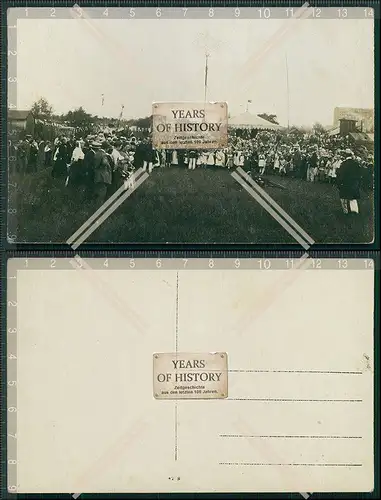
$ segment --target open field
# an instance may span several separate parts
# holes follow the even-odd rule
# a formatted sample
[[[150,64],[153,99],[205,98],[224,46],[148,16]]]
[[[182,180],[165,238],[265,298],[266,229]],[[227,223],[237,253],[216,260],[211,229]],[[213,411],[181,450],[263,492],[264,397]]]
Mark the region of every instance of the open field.
[[[174,167],[169,169],[159,168],[89,237],[88,242],[115,243],[163,243],[168,242],[191,243],[252,243],[256,244],[277,243],[294,243],[293,238],[231,177],[230,172],[224,169],[197,169],[193,171]],[[82,188],[76,189],[65,188],[63,180],[51,178],[50,169],[30,174],[13,174],[11,180],[9,208],[18,209],[9,232],[17,235],[16,242],[64,243],[87,219],[98,208],[86,200]],[[337,190],[334,186],[322,183],[310,183],[297,179],[267,176],[285,188],[265,187],[267,193],[318,243],[365,243],[373,240],[373,216],[372,193],[363,193],[358,217],[344,217],[341,211]]]

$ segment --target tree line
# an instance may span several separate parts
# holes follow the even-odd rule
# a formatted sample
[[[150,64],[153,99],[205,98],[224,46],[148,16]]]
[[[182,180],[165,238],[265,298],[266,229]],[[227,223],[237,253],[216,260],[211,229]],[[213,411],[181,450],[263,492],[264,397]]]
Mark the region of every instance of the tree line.
[[[55,114],[52,106],[43,96],[31,106],[31,111],[35,119],[45,122],[55,122],[79,129],[85,132],[90,133],[93,129],[95,125],[101,125],[114,127],[121,126],[136,126],[140,128],[150,128],[152,116],[129,120],[123,120],[116,118],[100,117],[89,113],[81,106],[64,114],[59,115]]]

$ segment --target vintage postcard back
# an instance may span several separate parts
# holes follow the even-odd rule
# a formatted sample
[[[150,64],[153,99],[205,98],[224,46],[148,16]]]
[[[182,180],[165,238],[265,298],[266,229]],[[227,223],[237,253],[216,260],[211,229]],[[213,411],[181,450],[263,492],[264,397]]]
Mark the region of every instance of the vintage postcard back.
[[[80,263],[57,258],[52,269],[50,259],[28,259],[28,270],[23,259],[9,260],[9,277],[17,275],[17,313],[9,318],[9,327],[17,326],[17,411],[8,425],[17,425],[17,486],[19,493],[76,492],[144,492],[243,491],[267,492],[372,491],[373,483],[373,270],[346,264],[346,269],[325,269],[325,259],[307,269],[278,269],[275,260],[267,270],[236,268],[232,259],[224,270],[216,259],[213,270],[203,259],[175,260],[160,259],[160,269],[156,264],[125,259],[100,259]]]

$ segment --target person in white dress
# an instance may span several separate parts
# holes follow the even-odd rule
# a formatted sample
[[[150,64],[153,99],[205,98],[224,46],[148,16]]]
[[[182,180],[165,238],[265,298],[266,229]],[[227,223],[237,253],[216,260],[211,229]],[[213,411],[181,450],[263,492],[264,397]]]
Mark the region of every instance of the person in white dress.
[[[225,166],[225,155],[223,151],[222,150],[218,150],[216,153],[215,165],[220,167]]]
[[[275,153],[274,162],[273,168],[275,172],[276,173],[280,172],[280,163],[279,154],[277,153]]]
[[[241,152],[238,158],[238,166],[242,168],[245,166],[245,155]]]
[[[335,155],[335,156],[332,161],[328,172],[328,177],[329,183],[334,184],[336,181],[337,175],[337,171],[340,167],[342,161],[339,155]]]
[[[287,173],[287,163],[286,159],[282,156],[279,161],[279,174],[282,175],[286,175]]]
[[[258,160],[258,164],[259,170],[260,175],[263,175],[265,171],[266,165],[266,163],[264,155],[260,155]]]
[[[240,151],[236,151],[234,154],[233,159],[233,161],[234,167],[238,168],[236,167],[241,166],[239,165],[239,161],[241,154],[241,152]]]
[[[172,159],[171,164],[174,165],[178,165],[178,155],[176,150],[173,150],[172,155]]]
[[[214,152],[212,151],[210,152],[209,152],[207,156],[207,160],[206,162],[207,166],[213,166],[215,165]]]

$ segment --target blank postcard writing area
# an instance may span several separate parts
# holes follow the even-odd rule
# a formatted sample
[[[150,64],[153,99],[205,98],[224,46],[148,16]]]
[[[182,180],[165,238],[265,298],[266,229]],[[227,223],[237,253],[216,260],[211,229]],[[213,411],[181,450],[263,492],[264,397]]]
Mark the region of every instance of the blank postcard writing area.
[[[368,491],[373,490],[373,271],[298,270],[292,271],[178,270],[71,270],[38,269],[17,271],[17,482],[18,492],[95,492],[280,491]],[[176,369],[180,367],[190,373],[194,399],[155,399],[155,377],[173,378],[166,388],[180,391]],[[194,373],[221,373],[227,385],[224,399],[196,398],[203,390],[203,377]],[[153,370],[154,353],[167,353],[169,362]],[[215,366],[209,353],[225,353],[229,361]],[[17,259],[9,264],[17,267]]]

